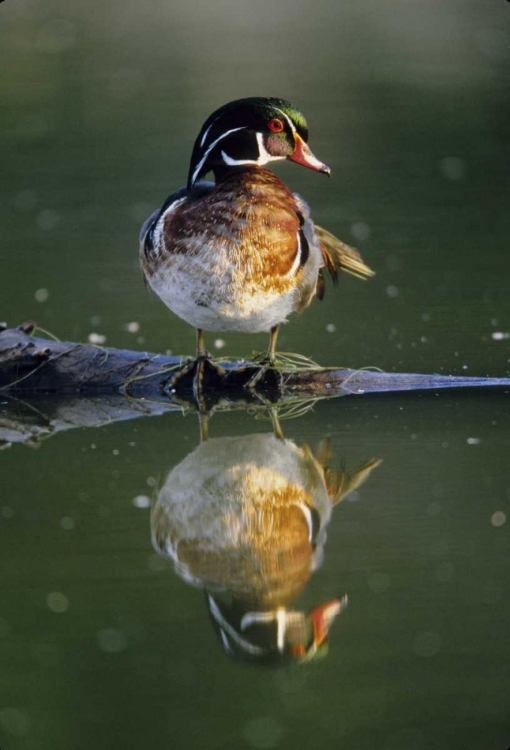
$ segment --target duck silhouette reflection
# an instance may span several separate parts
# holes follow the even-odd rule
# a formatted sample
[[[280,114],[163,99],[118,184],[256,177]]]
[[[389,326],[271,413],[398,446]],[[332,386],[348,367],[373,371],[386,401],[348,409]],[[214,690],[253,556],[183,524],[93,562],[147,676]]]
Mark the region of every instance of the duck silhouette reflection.
[[[327,526],[334,506],[362,484],[380,461],[373,458],[350,472],[330,470],[331,446],[329,438],[323,439],[315,452],[283,436],[277,417],[272,413],[273,433],[209,438],[207,423],[202,416],[201,443],[169,473],[153,504],[151,515],[152,540],[156,551],[172,559],[178,575],[187,582],[204,590],[211,620],[226,652],[232,656],[257,662],[307,661],[326,650],[329,630],[334,620],[347,604],[347,595],[323,603],[307,612],[290,608],[322,561]]]

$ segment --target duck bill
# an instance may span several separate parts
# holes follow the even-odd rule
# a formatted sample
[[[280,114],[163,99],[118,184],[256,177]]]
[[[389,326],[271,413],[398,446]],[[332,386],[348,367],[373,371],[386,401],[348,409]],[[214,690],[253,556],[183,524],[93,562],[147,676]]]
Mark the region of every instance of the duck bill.
[[[309,614],[310,620],[312,621],[314,632],[314,642],[318,648],[326,639],[330,628],[333,622],[346,605],[346,597],[341,600],[335,599],[313,609]]]
[[[316,158],[304,140],[295,132],[295,148],[293,153],[286,158],[290,159],[296,163],[311,169],[325,174],[329,176],[331,172],[330,168]]]
[[[318,655],[326,653],[327,649],[329,630],[334,621],[347,605],[347,596],[345,595],[340,599],[335,599],[327,602],[309,611],[306,616],[306,621],[311,629],[311,640],[308,645],[301,643],[295,644],[292,648],[293,657],[302,661],[309,661],[313,659]]]

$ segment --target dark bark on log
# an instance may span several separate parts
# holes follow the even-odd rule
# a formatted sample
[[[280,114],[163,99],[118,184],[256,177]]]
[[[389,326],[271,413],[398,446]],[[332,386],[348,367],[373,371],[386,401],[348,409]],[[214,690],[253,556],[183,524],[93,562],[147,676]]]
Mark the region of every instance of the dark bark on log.
[[[167,391],[169,382],[182,363],[181,358],[155,354],[50,340],[31,336],[35,324],[29,324],[0,332],[0,390],[20,396],[41,393],[76,394],[87,396],[119,394],[136,397],[166,398],[171,400],[174,395],[186,397],[186,389],[176,395]],[[275,401],[285,396],[318,397],[339,395],[466,388],[510,389],[510,377],[463,377],[427,374],[388,373],[366,369],[317,368],[313,369],[290,369],[279,372],[269,371],[269,377],[258,388],[259,392],[271,391]],[[221,363],[227,372],[212,396],[234,398],[237,391],[245,400],[249,397],[243,386],[257,368],[251,361]]]
[[[75,427],[96,427],[118,421],[158,415],[170,411],[181,411],[183,407],[196,409],[197,405],[189,392],[170,393],[164,388],[182,360],[174,357],[54,341],[30,336],[34,325],[27,324],[19,328],[0,331],[0,448],[19,443],[37,446],[47,437]],[[450,389],[470,389],[506,393],[510,392],[510,378],[471,378],[446,376],[386,373],[371,370],[329,369],[296,370],[283,373],[281,377],[262,384],[262,390],[251,392],[242,387],[247,374],[253,373],[253,363],[221,363],[228,372],[219,389],[209,395],[207,406],[216,410],[236,408],[254,404],[266,409],[268,403],[313,402],[318,398],[354,394],[372,394]]]

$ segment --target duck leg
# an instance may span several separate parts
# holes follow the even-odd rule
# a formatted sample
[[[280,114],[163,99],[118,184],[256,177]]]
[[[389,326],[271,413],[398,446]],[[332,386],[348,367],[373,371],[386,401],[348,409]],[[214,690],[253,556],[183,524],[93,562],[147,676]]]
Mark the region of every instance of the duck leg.
[[[267,374],[272,370],[277,376],[276,380],[279,382],[279,374],[274,369],[273,370],[276,358],[276,345],[279,329],[279,324],[270,329],[270,333],[269,346],[267,352],[260,361],[260,369],[250,378],[245,387],[251,390],[257,389],[265,379]]]
[[[200,436],[200,442],[206,442],[209,438],[209,422],[211,417],[210,413],[206,412],[199,411],[198,418],[199,416]]]
[[[272,424],[274,434],[276,438],[283,441],[285,439],[282,428],[280,422],[277,409],[276,407],[272,407],[269,412]]]
[[[270,337],[268,350],[267,355],[267,365],[274,365],[276,356],[276,344],[279,331],[279,324],[270,329]]]
[[[225,370],[220,366],[214,363],[211,356],[206,350],[204,340],[204,334],[202,329],[196,329],[196,355],[195,359],[185,365],[175,375],[170,382],[169,387],[174,390],[192,390],[195,399],[199,404],[203,399],[203,393],[206,388],[220,385],[225,374]]]
[[[210,359],[210,355],[205,348],[204,334],[202,329],[196,328],[196,359]]]

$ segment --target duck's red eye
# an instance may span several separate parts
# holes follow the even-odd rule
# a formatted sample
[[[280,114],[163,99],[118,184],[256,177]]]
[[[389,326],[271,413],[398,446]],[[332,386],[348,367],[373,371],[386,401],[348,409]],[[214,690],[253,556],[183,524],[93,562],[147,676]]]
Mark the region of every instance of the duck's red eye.
[[[278,133],[282,132],[284,129],[284,125],[283,123],[280,119],[276,118],[272,118],[267,124],[269,130],[273,132]]]

